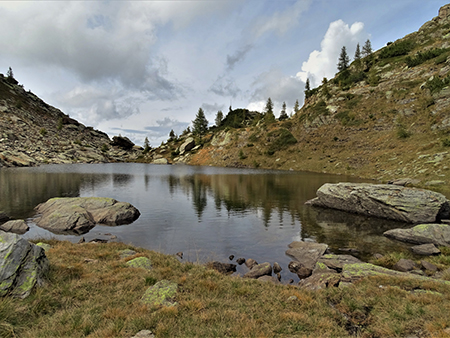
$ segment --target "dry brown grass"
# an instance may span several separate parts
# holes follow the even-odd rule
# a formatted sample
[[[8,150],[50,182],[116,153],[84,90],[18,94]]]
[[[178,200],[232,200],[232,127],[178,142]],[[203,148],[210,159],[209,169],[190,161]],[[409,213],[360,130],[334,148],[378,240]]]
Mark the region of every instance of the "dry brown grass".
[[[131,247],[118,243],[77,245],[66,242],[51,241],[52,249],[47,253],[51,266],[47,285],[36,290],[24,300],[6,298],[0,299],[0,337],[131,337],[143,328],[153,331],[158,338],[169,337],[349,337],[355,334],[360,337],[401,337],[413,334],[429,337],[444,337],[450,325],[450,289],[435,282],[422,283],[416,281],[388,278],[372,278],[346,288],[334,288],[315,292],[299,289],[293,286],[274,285],[235,277],[224,276],[203,266],[190,263],[180,263],[175,257],[137,248],[136,256],[146,256],[152,261],[153,267],[151,271],[128,267],[119,257],[119,251]],[[138,302],[146,288],[164,278],[178,283],[177,306],[173,307],[151,308]],[[431,291],[427,293],[416,293],[417,289]],[[287,300],[294,295],[295,300]]]

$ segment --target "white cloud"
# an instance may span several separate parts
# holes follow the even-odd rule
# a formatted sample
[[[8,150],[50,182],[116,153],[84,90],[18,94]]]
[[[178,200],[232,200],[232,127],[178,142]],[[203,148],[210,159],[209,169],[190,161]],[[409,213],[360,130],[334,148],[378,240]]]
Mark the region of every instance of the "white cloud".
[[[311,52],[307,61],[303,62],[302,71],[298,72],[296,76],[304,82],[309,78],[312,86],[315,87],[319,85],[324,77],[333,78],[337,71],[337,64],[339,55],[343,46],[346,46],[348,55],[352,58],[358,42],[362,46],[369,36],[364,30],[364,24],[360,22],[355,22],[350,26],[341,20],[338,20],[331,23],[321,43],[321,51],[315,50]]]

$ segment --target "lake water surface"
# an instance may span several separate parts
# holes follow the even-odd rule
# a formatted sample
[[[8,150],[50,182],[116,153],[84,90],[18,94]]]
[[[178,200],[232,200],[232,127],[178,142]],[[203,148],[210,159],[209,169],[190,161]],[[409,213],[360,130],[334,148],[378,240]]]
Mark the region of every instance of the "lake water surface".
[[[366,259],[376,252],[382,253],[394,250],[404,250],[406,245],[383,238],[382,233],[388,229],[406,226],[404,224],[353,215],[337,211],[320,209],[304,205],[305,201],[315,197],[317,189],[324,183],[349,182],[362,182],[350,177],[311,173],[187,166],[183,165],[170,166],[128,163],[92,164],[52,165],[30,168],[0,169],[0,209],[14,219],[27,219],[31,229],[25,234],[24,238],[55,238],[78,242],[80,236],[68,235],[56,235],[35,225],[32,221],[35,206],[53,197],[85,197],[89,196],[108,197],[131,203],[140,210],[141,216],[132,224],[113,227],[99,225],[83,236],[88,240],[109,234],[117,236],[118,241],[170,254],[184,251],[184,260],[201,262],[212,260],[228,261],[229,256],[253,258],[260,262],[278,262],[283,268],[282,278],[294,278],[287,268],[290,258],[284,255],[288,244],[294,241],[315,241],[328,244],[334,253],[347,253],[350,248],[355,256]],[[245,268],[240,266],[238,273],[245,273]]]

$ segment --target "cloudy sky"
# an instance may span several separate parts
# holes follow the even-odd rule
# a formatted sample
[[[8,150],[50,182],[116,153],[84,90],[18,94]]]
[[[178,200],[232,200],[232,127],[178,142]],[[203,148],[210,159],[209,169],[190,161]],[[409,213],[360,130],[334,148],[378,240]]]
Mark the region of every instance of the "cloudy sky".
[[[141,146],[146,136],[154,147],[167,139],[171,128],[179,135],[193,120],[199,108],[203,108],[211,125],[218,110],[228,113],[228,107],[262,110],[268,97],[274,101],[277,116],[284,101],[290,113],[297,98],[302,105],[305,82],[308,77],[313,87],[319,84],[323,77],[332,78],[336,72],[336,66],[341,47],[345,45],[350,56],[354,55],[356,44],[370,40],[374,49],[379,49],[389,41],[393,41],[419,29],[422,24],[436,16],[440,7],[449,0],[177,0],[141,1],[2,1],[0,5],[0,72],[6,74],[8,67],[12,67],[15,77],[20,83],[47,102],[88,126],[107,132],[111,136],[122,134]]]

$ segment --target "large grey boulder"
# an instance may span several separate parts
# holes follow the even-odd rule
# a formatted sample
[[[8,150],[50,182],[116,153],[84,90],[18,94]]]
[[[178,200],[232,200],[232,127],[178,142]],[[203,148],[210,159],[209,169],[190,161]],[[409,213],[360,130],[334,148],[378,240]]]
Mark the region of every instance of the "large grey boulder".
[[[403,187],[394,185],[376,184],[354,183],[338,183],[336,184],[325,184],[317,190],[317,198],[306,202],[310,205],[324,207],[377,217],[412,223],[429,223],[450,218],[450,206],[448,200],[442,194],[427,190]]]
[[[28,226],[24,220],[13,220],[7,222],[0,225],[0,230],[2,230],[6,232],[11,232],[19,234],[23,234],[29,230]]]
[[[409,229],[395,229],[389,230],[383,233],[383,235],[389,238],[398,240],[404,242],[415,244],[427,244],[431,243],[440,246],[450,246],[450,226],[446,224],[437,224],[420,224]]]
[[[38,205],[35,209],[38,215],[35,221],[38,226],[49,230],[55,233],[74,233],[79,234],[86,233],[97,224],[119,225],[124,224],[128,224],[137,219],[140,215],[139,211],[129,203],[123,202],[119,202],[112,198],[94,197],[78,197],[76,198],[53,198],[44,203]]]
[[[0,231],[0,296],[9,295],[22,298],[27,297],[35,286],[44,284],[44,277],[48,270],[49,266],[49,262],[45,254],[44,249],[27,241],[16,234],[8,233]]]

